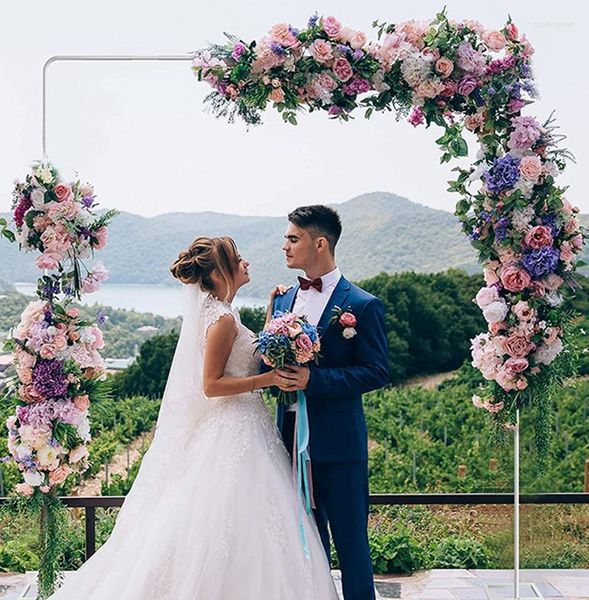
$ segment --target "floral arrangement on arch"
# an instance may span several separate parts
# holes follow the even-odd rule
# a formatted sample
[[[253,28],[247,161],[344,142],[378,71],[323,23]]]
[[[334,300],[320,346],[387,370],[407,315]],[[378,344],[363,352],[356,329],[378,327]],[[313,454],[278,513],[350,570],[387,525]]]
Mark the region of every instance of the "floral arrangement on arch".
[[[585,238],[574,207],[556,181],[572,155],[559,145],[563,141],[551,116],[543,122],[522,112],[537,98],[530,65],[534,49],[510,18],[501,29],[488,29],[472,19],[459,22],[448,19],[444,10],[429,22],[374,23],[378,38],[370,42],[366,34],[344,25],[332,16],[313,16],[302,30],[283,22],[273,26],[265,37],[249,43],[229,35],[227,44],[211,46],[194,54],[193,69],[197,77],[214,87],[205,100],[217,116],[259,124],[261,111],[272,105],[288,123],[297,125],[297,116],[304,111],[324,110],[331,119],[348,120],[360,108],[368,119],[376,112],[394,111],[397,119],[404,117],[414,126],[437,124],[444,132],[436,141],[442,151],[441,162],[468,155],[467,135],[479,147],[470,168],[455,167],[457,174],[447,190],[461,194],[455,212],[484,266],[485,286],[476,296],[489,328],[472,340],[472,363],[490,384],[472,399],[475,405],[486,410],[500,427],[511,427],[518,407],[534,405],[538,449],[545,454],[549,437],[550,393],[575,367],[575,350],[569,339],[574,316],[563,301],[576,288],[575,271]]]
[[[107,226],[117,212],[109,211],[100,216],[95,213],[96,202],[93,187],[78,181],[64,183],[53,166],[46,162],[35,163],[25,182],[16,182],[13,197],[13,216],[14,232],[5,227],[4,235],[27,251],[37,251],[41,253],[35,261],[38,268],[56,272],[39,277],[37,291],[39,299],[29,303],[22,313],[20,321],[5,344],[5,349],[12,351],[16,375],[4,399],[16,403],[15,413],[7,419],[9,453],[22,473],[23,482],[16,485],[17,492],[28,497],[36,493],[49,493],[72,473],[82,473],[88,466],[88,444],[90,440],[89,403],[102,399],[107,392],[105,382],[105,365],[99,351],[104,345],[99,323],[88,322],[80,317],[78,309],[70,304],[73,299],[98,289],[108,275],[100,261],[83,273],[85,259],[105,246],[107,238]]]

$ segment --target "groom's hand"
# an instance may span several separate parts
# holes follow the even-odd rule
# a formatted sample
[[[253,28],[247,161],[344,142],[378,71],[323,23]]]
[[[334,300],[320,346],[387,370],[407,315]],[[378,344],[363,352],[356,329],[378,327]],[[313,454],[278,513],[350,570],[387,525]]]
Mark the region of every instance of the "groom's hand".
[[[310,369],[306,366],[289,366],[284,369],[278,369],[277,371],[281,377],[287,380],[287,384],[279,386],[282,391],[297,391],[306,389],[310,376]]]

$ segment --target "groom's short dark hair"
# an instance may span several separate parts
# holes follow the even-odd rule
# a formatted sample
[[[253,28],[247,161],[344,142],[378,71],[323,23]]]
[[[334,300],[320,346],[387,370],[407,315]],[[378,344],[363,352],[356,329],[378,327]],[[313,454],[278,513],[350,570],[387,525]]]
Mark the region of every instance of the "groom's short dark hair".
[[[327,239],[333,255],[337,243],[342,233],[342,229],[341,220],[336,210],[324,205],[311,205],[297,208],[288,215],[288,220],[296,226],[310,231],[313,237],[323,236]]]

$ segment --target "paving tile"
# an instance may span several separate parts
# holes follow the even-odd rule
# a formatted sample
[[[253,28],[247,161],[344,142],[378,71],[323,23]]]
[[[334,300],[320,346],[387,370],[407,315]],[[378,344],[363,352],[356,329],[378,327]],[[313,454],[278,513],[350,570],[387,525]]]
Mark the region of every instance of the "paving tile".
[[[470,571],[466,569],[433,569],[427,572],[431,578],[445,577],[464,578],[472,578],[476,576]]]
[[[474,583],[476,579],[470,578],[432,578],[426,583],[425,590],[432,589],[439,589],[470,588],[476,587]]]

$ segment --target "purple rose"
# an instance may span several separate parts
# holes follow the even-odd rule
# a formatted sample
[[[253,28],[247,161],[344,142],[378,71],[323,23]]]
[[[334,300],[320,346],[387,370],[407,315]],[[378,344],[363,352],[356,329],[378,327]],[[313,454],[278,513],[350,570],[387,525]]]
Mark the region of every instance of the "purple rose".
[[[477,81],[475,77],[469,74],[461,78],[458,83],[457,89],[458,93],[464,96],[470,95],[477,87]]]
[[[245,53],[247,49],[245,45],[241,42],[238,42],[234,47],[232,53],[232,58],[236,61],[238,61],[241,56]]]

